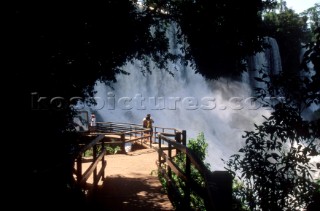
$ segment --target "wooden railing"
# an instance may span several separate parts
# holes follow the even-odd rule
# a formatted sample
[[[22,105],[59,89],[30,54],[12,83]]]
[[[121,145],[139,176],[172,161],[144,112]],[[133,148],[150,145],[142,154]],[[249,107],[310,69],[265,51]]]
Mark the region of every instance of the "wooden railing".
[[[107,163],[105,159],[106,150],[104,146],[104,135],[100,134],[102,135],[95,136],[93,140],[88,143],[82,144],[82,147],[77,153],[75,161],[76,161],[76,167],[74,170],[74,172],[76,176],[76,182],[79,188],[83,190],[89,190],[87,183],[87,181],[92,174],[93,176],[93,185],[90,189],[93,193],[97,188],[98,183],[100,179],[104,179],[105,175],[104,174]],[[84,157],[85,152],[89,150],[92,150],[92,159],[88,159]],[[84,163],[89,163],[87,162],[91,163],[87,169],[83,172],[82,165]],[[101,162],[101,166],[98,172],[98,166],[99,162]],[[98,146],[100,146],[100,148],[98,151]]]
[[[106,152],[104,145],[109,139],[113,138],[117,140],[113,143],[120,143],[124,152],[125,143],[141,141],[148,139],[151,147],[155,148],[158,152],[158,168],[162,178],[166,179],[168,194],[170,198],[174,198],[179,202],[176,209],[192,210],[190,197],[192,192],[203,199],[206,209],[211,211],[231,210],[232,194],[232,176],[226,171],[217,171],[211,172],[204,164],[191,150],[187,148],[187,144],[186,131],[173,128],[153,127],[153,135],[146,135],[150,130],[142,127],[142,125],[124,123],[102,122],[97,122],[97,126],[91,129],[87,135],[97,137],[82,148],[77,157],[77,167],[75,171],[77,176],[77,181],[80,186],[85,186],[88,178],[93,172],[93,187],[96,187],[100,178],[104,178],[104,170],[107,162],[103,159]],[[82,174],[83,153],[91,147],[93,150],[93,157],[90,167]],[[191,165],[197,170],[204,180],[204,185],[198,184],[191,175]],[[185,183],[182,194],[172,175],[175,175]],[[182,169],[178,164],[175,158],[179,155],[185,155],[185,162]],[[97,165],[101,160],[102,166],[97,173]],[[97,147],[100,143],[102,149],[98,155],[97,151]],[[157,145],[152,144],[155,141]]]
[[[114,141],[110,143],[120,144],[121,146],[122,151],[125,152],[125,144],[127,143],[131,143],[139,141],[140,141],[141,145],[143,141],[148,142],[150,147],[151,147],[152,141],[150,131],[150,129],[143,128],[142,125],[125,123],[103,122],[98,122],[97,121],[96,126],[97,127],[91,128],[91,134],[104,134],[107,142],[109,138],[110,139],[115,139],[118,141]]]
[[[191,150],[186,147],[186,131],[182,131],[174,130],[176,134],[168,133],[157,133],[158,145],[157,149],[159,154],[158,167],[159,171],[164,179],[166,180],[167,188],[169,196],[173,198],[180,203],[176,205],[178,209],[191,210],[190,197],[191,191],[202,198],[205,204],[206,209],[212,211],[231,210],[232,194],[232,177],[227,171],[219,171],[211,172],[203,163]],[[191,176],[191,164],[195,167],[203,178],[206,185],[202,186],[195,181]],[[186,160],[185,158],[184,170],[176,163],[174,158],[181,153],[185,154]],[[173,179],[173,174],[180,178],[185,184],[182,195],[177,185]]]
[[[81,137],[79,141],[79,148],[74,156],[75,163],[75,167],[73,171],[76,178],[76,183],[78,187],[82,190],[90,190],[93,194],[97,188],[98,182],[106,176],[104,174],[107,163],[105,159],[106,151],[106,145],[111,143],[120,144],[124,153],[125,151],[125,144],[130,142],[143,141],[148,140],[151,147],[151,135],[146,135],[151,129],[146,129],[142,127],[142,125],[124,123],[102,122],[97,122],[97,127],[89,127],[89,131],[79,133]],[[93,178],[93,182],[92,187],[88,186],[87,181],[92,174]],[[85,155],[88,150],[92,150],[92,158],[86,158]],[[83,171],[83,163],[91,163],[87,169]],[[110,142],[111,139],[115,139],[115,141]],[[98,165],[100,161],[102,165]]]

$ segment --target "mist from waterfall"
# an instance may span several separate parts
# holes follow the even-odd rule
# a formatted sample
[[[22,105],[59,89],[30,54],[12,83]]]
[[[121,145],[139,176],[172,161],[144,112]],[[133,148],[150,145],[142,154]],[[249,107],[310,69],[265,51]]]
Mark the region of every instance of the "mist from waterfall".
[[[120,74],[116,76],[117,82],[112,84],[112,88],[102,83],[97,82],[96,89],[97,93],[95,97],[98,104],[90,110],[96,114],[98,121],[129,123],[141,124],[143,119],[147,113],[150,113],[155,122],[155,126],[183,129],[187,131],[187,139],[194,138],[202,131],[208,144],[208,155],[206,160],[211,166],[211,170],[224,170],[224,164],[221,159],[227,160],[229,156],[236,153],[244,143],[242,136],[246,130],[252,130],[254,123],[259,124],[263,120],[262,115],[267,116],[270,114],[270,110],[253,101],[252,85],[253,79],[252,73],[257,72],[250,70],[262,66],[266,67],[273,63],[272,71],[278,72],[281,67],[279,54],[275,53],[271,55],[269,50],[269,53],[260,53],[250,60],[248,74],[244,74],[242,80],[237,81],[226,78],[221,78],[217,80],[207,80],[199,74],[196,74],[194,69],[190,66],[185,66],[179,63],[170,63],[169,70],[173,72],[173,76],[164,70],[158,69],[151,61],[150,66],[153,72],[145,75],[141,73],[142,62],[137,60],[127,63],[122,69],[131,74],[128,75]],[[270,38],[271,44],[273,46],[272,51],[277,48],[276,42]]]

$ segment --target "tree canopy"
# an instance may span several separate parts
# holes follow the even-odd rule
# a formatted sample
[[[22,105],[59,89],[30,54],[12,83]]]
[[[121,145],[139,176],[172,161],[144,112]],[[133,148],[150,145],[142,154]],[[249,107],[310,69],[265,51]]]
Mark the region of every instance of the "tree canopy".
[[[237,154],[233,155],[227,163],[228,168],[241,183],[236,186],[235,197],[242,202],[240,208],[244,210],[293,210],[298,209],[317,210],[320,202],[319,191],[319,178],[315,177],[315,171],[319,172],[320,162],[311,163],[311,159],[320,154],[319,144],[320,136],[319,100],[320,88],[319,84],[320,32],[319,25],[315,24],[313,35],[309,37],[309,44],[303,45],[306,33],[305,29],[306,21],[305,17],[300,17],[291,10],[286,10],[281,13],[267,13],[265,21],[268,26],[268,31],[282,43],[282,53],[286,55],[284,59],[284,67],[278,75],[269,74],[267,70],[260,70],[262,76],[255,79],[266,85],[256,89],[257,95],[262,101],[265,96],[281,96],[284,100],[276,102],[262,102],[273,108],[270,116],[265,118],[264,122],[259,125],[255,125],[255,131],[246,131],[243,137],[246,142]],[[301,59],[299,57],[302,47],[306,48]],[[283,47],[290,45],[294,45],[289,50]],[[289,57],[291,61],[286,61]]]
[[[30,204],[36,204],[35,200],[43,199],[49,203],[53,200],[62,201],[66,200],[72,205],[72,200],[65,199],[65,195],[60,193],[66,190],[66,184],[70,176],[68,158],[72,144],[76,140],[70,124],[72,116],[70,105],[75,103],[74,98],[85,99],[93,94],[93,86],[98,79],[106,83],[115,80],[115,74],[126,74],[120,67],[127,62],[135,58],[142,59],[149,57],[164,69],[168,60],[178,59],[168,51],[169,43],[165,34],[167,23],[173,21],[179,25],[178,42],[183,43],[183,62],[191,61],[195,66],[197,71],[206,77],[212,79],[222,76],[236,77],[246,69],[242,59],[263,49],[262,37],[266,34],[262,27],[262,14],[265,9],[270,7],[276,2],[272,0],[239,1],[235,0],[180,0],[176,1],[146,0],[144,7],[137,7],[137,1],[123,0],[100,0],[96,1],[16,1],[10,11],[9,45],[13,54],[10,60],[11,65],[5,70],[12,84],[7,90],[6,99],[11,111],[8,121],[10,135],[18,133],[10,142],[9,146],[18,149],[18,154],[27,155],[20,167],[11,173],[11,179],[17,181],[16,185],[28,199]],[[19,171],[24,173],[24,181],[19,180]]]

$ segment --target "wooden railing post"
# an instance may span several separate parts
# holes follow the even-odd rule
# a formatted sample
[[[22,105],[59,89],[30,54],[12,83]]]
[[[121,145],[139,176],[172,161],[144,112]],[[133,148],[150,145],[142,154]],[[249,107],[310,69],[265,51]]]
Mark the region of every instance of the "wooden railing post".
[[[77,157],[77,173],[76,171],[77,175],[77,182],[80,187],[80,182],[82,178],[82,156],[80,153]]]
[[[98,182],[97,173],[97,169],[95,168],[93,172],[93,183],[94,189],[92,190],[96,190]],[[93,162],[95,162],[97,158],[97,145],[94,145],[93,148]]]
[[[100,179],[100,178],[104,178],[104,170],[106,166],[106,162],[104,159],[105,153],[106,155],[106,151],[104,148],[104,135],[101,134],[98,136],[88,144],[83,147],[79,151],[76,158],[77,166],[76,172],[78,188],[82,189],[86,189],[88,188],[86,184],[87,179],[92,175],[93,177],[93,184],[92,193],[95,194],[97,189],[98,183]],[[93,153],[92,160],[90,166],[86,169],[84,173],[82,173],[82,169],[83,155],[87,150],[91,149],[92,147]],[[102,164],[98,174],[98,167],[97,169],[98,164],[101,160]],[[101,149],[101,153],[98,153],[98,145],[101,145],[102,151]]]
[[[162,164],[161,159],[161,155],[159,152],[158,154],[159,168],[161,167],[161,162]],[[158,142],[159,140],[158,147],[159,145],[159,150],[161,150],[161,136],[162,135],[158,136]]]
[[[105,144],[104,139],[102,139],[101,144],[101,152],[105,150]],[[103,156],[102,161],[102,166],[106,163],[105,156]],[[105,179],[105,171],[103,171],[102,175],[102,179]]]
[[[168,143],[168,159],[170,159],[171,161],[172,157],[172,147],[170,143]],[[172,173],[171,168],[168,164],[168,175],[171,182],[172,180]]]
[[[163,127],[162,129],[162,133],[166,132],[165,131]],[[163,143],[164,145],[164,140]]]
[[[123,133],[121,133],[120,138],[122,143],[121,148],[121,150],[125,153],[126,153],[125,148],[125,134]]]
[[[186,184],[185,186],[184,195],[185,193],[184,197],[186,208],[188,211],[190,208],[190,182],[188,181],[191,181],[191,163],[190,159],[187,154],[186,157],[186,166],[185,173],[187,180],[185,184]]]
[[[181,132],[177,131],[175,134],[175,141],[180,144],[181,144]],[[176,149],[176,153],[177,155],[181,153],[180,150]]]
[[[211,189],[211,200],[212,206],[214,211],[227,210],[232,210],[232,182],[233,180],[231,174],[226,171],[215,171],[211,173],[210,178],[209,188]]]
[[[141,132],[140,137],[142,137],[140,140],[140,145],[141,143],[141,146],[144,141],[144,132]]]
[[[186,130],[182,130],[182,143],[185,147],[186,145],[187,140],[186,135]]]
[[[181,144],[181,132],[177,131],[175,134],[175,140],[176,142]]]
[[[150,138],[149,136],[149,147],[152,148],[152,137],[153,133],[152,135],[153,132],[151,128],[149,131]]]

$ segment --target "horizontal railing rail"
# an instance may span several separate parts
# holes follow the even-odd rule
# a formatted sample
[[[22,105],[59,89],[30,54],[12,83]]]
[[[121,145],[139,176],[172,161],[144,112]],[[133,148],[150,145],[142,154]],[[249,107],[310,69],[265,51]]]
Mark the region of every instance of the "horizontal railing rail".
[[[96,138],[82,148],[78,155],[76,173],[80,185],[84,185],[91,174],[94,174],[94,187],[101,176],[104,177],[102,171],[97,173],[98,162],[101,161],[104,169],[106,164],[104,157],[106,151],[104,148],[104,143],[114,139],[119,140],[115,143],[121,143],[122,149],[125,153],[125,145],[134,142],[149,142],[149,146],[155,148],[158,152],[158,169],[161,176],[165,179],[169,197],[178,199],[175,201],[180,201],[178,209],[182,209],[191,210],[191,193],[194,193],[203,199],[205,206],[207,210],[230,210],[232,198],[232,176],[226,171],[210,171],[206,165],[187,147],[186,131],[173,128],[169,128],[153,126],[153,134],[150,134],[150,129],[143,128],[140,124],[106,122],[97,122],[95,127],[90,127],[89,136],[96,136]],[[94,155],[90,166],[83,174],[81,167],[82,153],[93,147]],[[191,175],[191,168],[195,168],[203,178],[204,184],[199,184]],[[181,188],[177,182],[173,179],[173,173],[185,183],[181,194]],[[184,164],[177,163],[178,154],[184,156]],[[97,151],[97,147],[99,143],[103,146],[98,155]]]
[[[93,185],[91,190],[92,190],[93,194],[97,188],[98,182],[105,177],[105,170],[107,163],[105,159],[106,151],[105,147],[104,146],[104,135],[97,135],[93,140],[88,143],[84,144],[82,144],[81,143],[82,147],[77,153],[75,159],[76,165],[76,169],[75,167],[74,172],[76,176],[76,182],[79,188],[85,190],[89,189],[87,183],[87,181],[92,174],[93,176]],[[85,151],[91,150],[92,148],[92,159],[85,159],[83,155],[87,152]],[[83,172],[82,164],[86,162],[90,162],[91,163],[87,169]],[[98,172],[98,165],[101,161],[101,165]],[[98,146],[100,146],[100,149],[98,149]]]
[[[176,205],[183,209],[191,210],[190,197],[190,193],[193,192],[202,198],[205,204],[207,210],[231,210],[232,190],[232,178],[230,174],[225,171],[221,171],[211,172],[204,164],[186,145],[186,132],[184,131],[175,130],[176,134],[175,135],[164,133],[158,133],[157,136],[159,142],[158,151],[159,156],[158,161],[158,167],[161,174],[166,181],[168,192],[172,194],[172,198],[177,198],[174,200],[182,203]],[[191,166],[198,170],[204,181],[205,185],[198,184],[191,176]],[[177,185],[173,179],[173,173],[182,180],[185,184],[182,195]],[[175,158],[178,154],[185,154],[185,159],[184,170],[176,163]],[[161,145],[166,141],[167,145]]]

